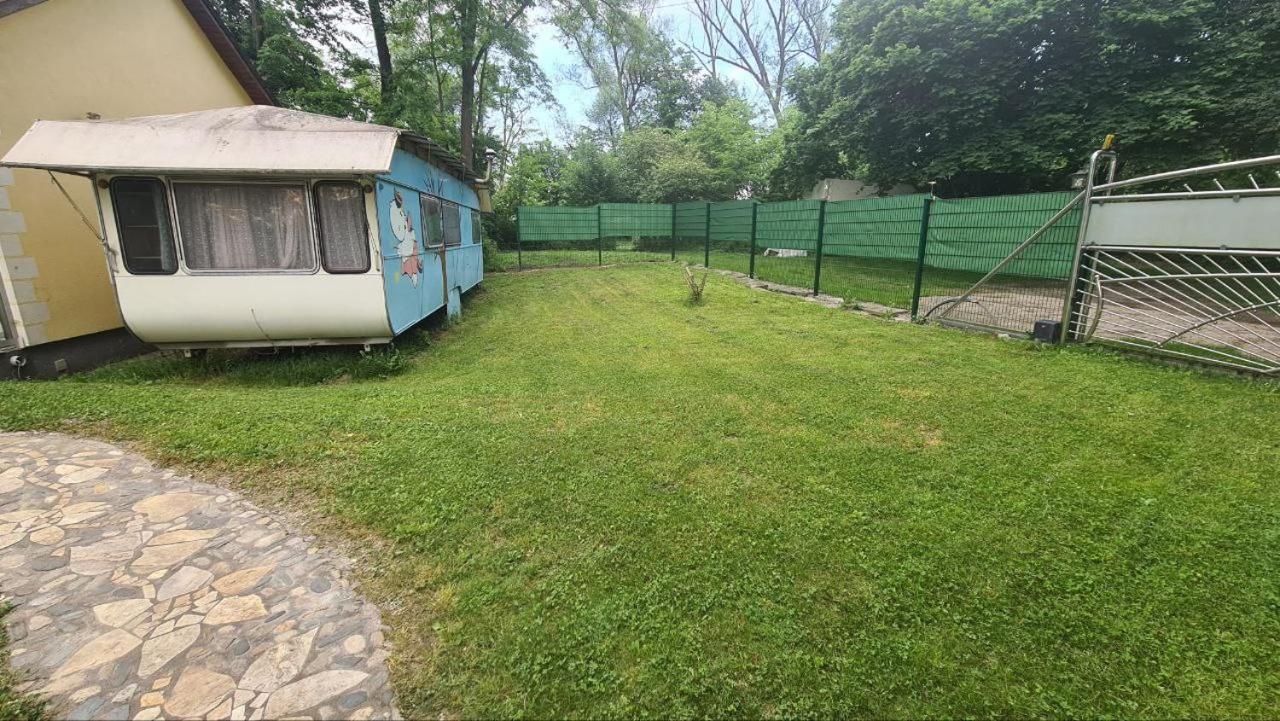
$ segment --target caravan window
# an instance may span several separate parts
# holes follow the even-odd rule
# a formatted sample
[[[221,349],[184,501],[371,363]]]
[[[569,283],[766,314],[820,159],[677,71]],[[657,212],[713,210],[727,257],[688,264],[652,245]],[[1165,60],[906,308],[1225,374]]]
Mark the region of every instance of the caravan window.
[[[124,264],[130,274],[171,274],[177,271],[177,261],[165,188],[161,180],[146,178],[116,178],[111,183],[110,188]]]
[[[447,246],[457,246],[461,244],[460,213],[458,206],[451,203],[445,203],[443,207],[443,221],[444,241]]]
[[[304,185],[174,182],[173,187],[181,242],[187,267],[199,271],[301,271],[314,269],[315,262],[306,189]]]
[[[424,228],[424,243],[427,248],[438,248],[442,242],[441,217],[441,201],[433,197],[420,194],[420,205]]]
[[[474,245],[482,245],[483,239],[481,214],[473,209],[470,214],[471,218],[471,240]]]
[[[359,184],[346,182],[323,182],[315,185],[315,199],[323,267],[330,273],[363,273],[368,271],[370,266],[370,254],[366,224],[364,192]]]

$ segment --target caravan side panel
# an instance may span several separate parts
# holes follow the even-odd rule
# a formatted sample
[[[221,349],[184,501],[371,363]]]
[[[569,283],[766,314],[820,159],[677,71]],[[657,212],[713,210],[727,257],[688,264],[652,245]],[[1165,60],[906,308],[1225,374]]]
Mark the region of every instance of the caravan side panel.
[[[376,196],[379,232],[387,310],[393,331],[398,334],[446,305],[451,294],[457,296],[478,284],[482,278],[482,245],[473,242],[471,221],[472,211],[478,209],[478,197],[469,185],[414,155],[397,148],[393,157],[391,172],[378,178]],[[426,221],[423,217],[420,201],[422,194],[458,206],[461,244],[440,249],[427,247]]]
[[[369,274],[343,275],[205,275],[135,276],[120,274],[115,281],[123,316],[130,330],[142,340],[156,344],[179,344],[258,341],[260,345],[270,345],[273,341],[294,344],[307,341],[333,342],[345,339],[362,342],[391,337],[378,276]]]

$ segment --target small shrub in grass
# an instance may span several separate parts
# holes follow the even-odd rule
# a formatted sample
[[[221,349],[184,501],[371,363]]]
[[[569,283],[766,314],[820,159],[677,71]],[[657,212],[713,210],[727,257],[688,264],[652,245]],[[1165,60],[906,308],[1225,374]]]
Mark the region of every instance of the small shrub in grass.
[[[704,271],[699,279],[695,275],[689,266],[685,265],[684,270],[690,293],[689,301],[693,304],[699,304],[703,301],[704,292],[708,276],[708,272]]]

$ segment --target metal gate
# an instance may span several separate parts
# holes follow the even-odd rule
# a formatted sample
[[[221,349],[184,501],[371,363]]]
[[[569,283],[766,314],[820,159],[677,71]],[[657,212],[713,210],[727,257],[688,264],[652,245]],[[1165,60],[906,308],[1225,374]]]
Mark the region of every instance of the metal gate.
[[[1264,374],[1280,374],[1280,187],[1266,187],[1257,179],[1256,168],[1280,165],[1280,155],[1192,168],[1116,181],[1116,154],[1105,149],[1092,155],[1082,190],[1063,209],[962,294],[939,303],[932,320],[1030,335],[1032,320],[1060,321],[1060,340],[1101,343]],[[1053,290],[1017,293],[1019,260],[1034,256],[1048,230],[1078,206],[1081,214],[1075,259],[1058,292],[1059,312],[1053,312]],[[1233,177],[1249,187],[1227,189],[1218,176]],[[1196,190],[1189,183],[1209,175],[1213,188]],[[1025,313],[992,313],[1001,304],[1022,308]],[[1016,318],[1017,323],[993,323],[990,318]],[[1156,188],[1147,192],[1123,192],[1142,186]],[[1095,182],[1105,166],[1106,181]]]

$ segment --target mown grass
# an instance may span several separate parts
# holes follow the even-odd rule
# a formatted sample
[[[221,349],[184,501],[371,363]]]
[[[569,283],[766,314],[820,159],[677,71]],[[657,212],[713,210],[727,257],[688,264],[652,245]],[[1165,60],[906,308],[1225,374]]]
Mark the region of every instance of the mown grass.
[[[712,276],[703,305],[689,305],[682,271],[669,263],[490,276],[458,325],[400,352],[401,364],[384,378],[348,373],[354,354],[294,377],[288,359],[264,358],[185,371],[182,362],[143,359],[76,380],[5,385],[0,391],[0,427],[64,429],[135,441],[161,460],[235,473],[273,499],[284,493],[379,546],[360,570],[392,629],[394,676],[408,717],[980,716],[1273,717],[1280,692],[1280,433],[1280,397],[1273,386],[1080,350],[1045,348],[942,329],[890,323],[754,290]]]
[[[823,258],[821,289],[823,293],[841,297],[850,302],[870,302],[903,309],[911,308],[916,272],[916,262],[882,258],[869,258],[839,255],[828,255]],[[504,270],[575,267],[670,260],[670,253],[639,252],[627,250],[563,249],[541,250],[532,245],[521,253],[507,251],[499,252],[492,266]],[[761,250],[755,261],[755,277],[770,282],[808,289],[814,287],[816,262],[814,255],[784,258],[763,255]],[[676,247],[675,259],[699,266],[709,259],[711,268],[747,273],[751,270],[750,253],[735,252],[713,247],[708,255],[702,240],[681,240]],[[981,273],[927,267],[922,277],[922,296],[960,294],[981,277]]]

